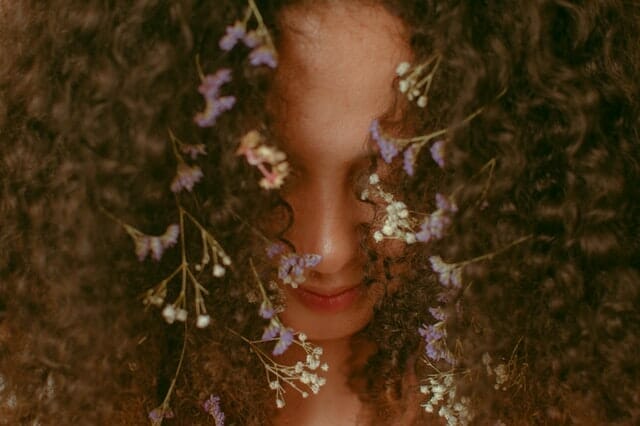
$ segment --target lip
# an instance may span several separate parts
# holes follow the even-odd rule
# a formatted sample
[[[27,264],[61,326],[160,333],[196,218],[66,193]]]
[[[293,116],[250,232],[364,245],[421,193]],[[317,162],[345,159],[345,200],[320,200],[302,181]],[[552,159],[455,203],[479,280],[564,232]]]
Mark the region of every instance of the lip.
[[[336,313],[347,309],[352,306],[362,293],[363,286],[361,284],[347,289],[334,292],[330,294],[322,294],[313,290],[300,287],[295,289],[291,289],[296,297],[300,302],[311,310],[329,313]]]

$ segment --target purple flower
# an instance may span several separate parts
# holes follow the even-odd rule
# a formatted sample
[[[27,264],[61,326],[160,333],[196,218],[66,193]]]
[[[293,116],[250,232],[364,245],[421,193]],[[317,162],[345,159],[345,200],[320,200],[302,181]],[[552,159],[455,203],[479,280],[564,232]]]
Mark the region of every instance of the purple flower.
[[[403,168],[408,175],[412,176],[414,175],[415,155],[415,145],[411,145],[403,152]]]
[[[220,39],[219,44],[220,48],[225,51],[229,51],[236,45],[239,40],[244,38],[246,34],[246,30],[244,25],[241,21],[236,21],[233,26],[227,26],[225,35]]]
[[[176,244],[180,233],[179,225],[175,224],[170,224],[167,228],[164,234],[160,237],[163,248],[169,248]]]
[[[280,333],[279,339],[273,350],[273,355],[280,355],[284,353],[293,341],[294,337],[292,329],[284,327],[280,327]]]
[[[243,41],[246,46],[251,49],[252,49],[258,46],[261,42],[260,38],[258,36],[255,31],[250,31],[243,37]]]
[[[279,332],[281,327],[279,323],[279,322],[274,319],[272,319],[269,324],[265,329],[261,338],[261,340],[269,340],[273,339],[277,336]]]
[[[203,176],[202,170],[197,166],[192,167],[183,162],[179,162],[177,169],[177,173],[173,180],[171,184],[171,190],[175,193],[177,193],[184,189],[188,191],[192,191],[193,187]]]
[[[267,302],[268,301],[263,301],[261,305],[259,310],[259,314],[262,318],[266,319],[270,319],[274,316],[275,312],[271,303]]]
[[[429,308],[428,310],[433,317],[439,321],[444,321],[446,317],[446,315],[442,310],[441,308]]]
[[[146,257],[150,249],[150,237],[146,235],[138,235],[134,236],[135,252],[137,256],[139,261],[143,261]]]
[[[156,408],[149,412],[148,417],[154,425],[157,424],[161,424],[163,419],[169,419],[174,417],[174,413],[170,408],[161,406]]]
[[[445,155],[444,148],[445,143],[441,140],[434,142],[430,149],[433,160],[443,169],[445,165],[444,156]]]
[[[213,97],[217,96],[220,89],[223,85],[232,81],[231,69],[223,68],[218,70],[215,74],[209,74],[205,76],[202,82],[198,88],[198,92],[202,94],[205,98],[208,97]]]
[[[217,396],[211,395],[203,404],[204,411],[208,413],[214,420],[216,426],[224,426],[225,422],[225,415],[222,411],[220,407],[220,398]]]
[[[438,193],[436,195],[436,204],[438,209],[447,212],[454,213],[458,211],[457,205],[448,197],[442,194]]]
[[[300,255],[292,253],[281,256],[278,272],[279,279],[295,288],[301,283],[305,281],[304,271],[308,268],[312,268],[316,266],[320,263],[322,256],[315,254],[310,254]]]
[[[230,110],[234,105],[237,99],[233,96],[223,96],[225,97],[213,98],[215,97],[206,98],[206,103],[205,110],[196,114],[194,120],[199,127],[210,127],[214,126],[218,117],[224,112]]]
[[[266,251],[268,258],[272,259],[279,255],[283,253],[285,249],[286,248],[284,244],[280,242],[275,242],[271,244],[266,248]]]
[[[438,274],[440,283],[445,287],[452,287],[456,289],[460,288],[462,284],[462,280],[461,273],[462,275],[461,267],[456,264],[448,264],[443,261],[440,256],[432,256],[429,258],[433,271]]]
[[[158,261],[161,259],[164,249],[162,242],[160,237],[155,236],[150,238],[150,246],[151,256],[153,260]]]
[[[213,75],[206,75],[198,89],[205,99],[205,110],[196,114],[194,121],[201,127],[210,127],[214,125],[218,117],[224,112],[232,108],[237,100],[234,96],[226,96],[220,97],[219,92],[221,87],[232,80],[231,74],[231,70],[227,69],[220,69]]]
[[[398,153],[398,149],[394,143],[387,140],[383,136],[380,132],[379,123],[377,119],[374,119],[371,124],[369,129],[372,137],[377,144],[380,150],[380,154],[386,163],[390,163],[393,159]]]
[[[275,52],[271,49],[265,46],[261,46],[252,50],[249,56],[249,60],[251,65],[256,66],[265,65],[271,68],[277,68],[277,61],[275,56]]]
[[[446,347],[445,341],[446,337],[446,330],[444,327],[444,322],[439,322],[433,325],[424,325],[419,329],[419,333],[424,339],[426,344],[425,349],[427,357],[433,361],[443,360],[453,365],[455,361],[450,351]]]

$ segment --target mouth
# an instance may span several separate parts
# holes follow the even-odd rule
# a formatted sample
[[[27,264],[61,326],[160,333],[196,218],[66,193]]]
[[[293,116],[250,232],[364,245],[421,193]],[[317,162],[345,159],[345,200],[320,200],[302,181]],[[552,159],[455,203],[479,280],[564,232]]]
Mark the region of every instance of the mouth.
[[[291,289],[296,297],[300,302],[311,310],[328,313],[336,313],[347,309],[352,306],[362,293],[364,286],[361,284],[347,289],[334,292],[328,294],[320,293],[315,290],[299,287],[295,289]]]

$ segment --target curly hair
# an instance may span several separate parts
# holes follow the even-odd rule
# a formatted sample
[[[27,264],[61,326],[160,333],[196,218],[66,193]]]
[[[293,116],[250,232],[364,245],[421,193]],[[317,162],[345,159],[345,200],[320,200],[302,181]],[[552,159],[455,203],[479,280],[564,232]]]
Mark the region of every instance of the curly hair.
[[[386,259],[362,242],[373,263],[405,262],[398,291],[385,295],[368,326],[354,338],[353,345],[372,344],[371,354],[354,369],[351,384],[376,411],[380,422],[392,422],[416,401],[416,387],[405,377],[433,372],[421,355],[425,348],[417,331],[421,324],[434,322],[427,308],[434,305],[439,283],[429,266],[429,256],[438,253],[451,264],[484,257],[464,268],[465,288],[449,306],[448,344],[456,352],[458,396],[471,397],[477,424],[636,424],[640,422],[640,360],[634,350],[640,346],[640,270],[640,157],[639,122],[640,6],[620,0],[545,0],[531,1],[385,0],[380,3],[405,22],[417,62],[439,51],[441,61],[427,111],[409,111],[417,132],[449,125],[444,171],[421,154],[413,177],[398,178],[394,185],[409,205],[428,212],[435,192],[455,193],[458,210],[445,238],[433,244],[408,247],[402,259]],[[243,1],[136,1],[19,0],[10,9],[0,1],[0,139],[0,215],[0,424],[142,424],[166,394],[183,347],[183,329],[167,325],[141,307],[140,293],[170,273],[169,262],[140,264],[134,257],[130,239],[104,214],[107,210],[146,231],[160,233],[177,215],[174,197],[167,192],[175,165],[166,129],[186,140],[207,144],[206,179],[198,185],[188,203],[233,259],[255,258],[259,268],[268,268],[254,230],[275,211],[286,210],[281,229],[295,219],[281,197],[260,189],[252,169],[235,158],[237,140],[251,128],[270,129],[270,116],[265,104],[271,73],[247,66],[241,53],[220,54],[217,43],[227,26],[243,14]],[[252,336],[264,323],[247,297],[255,292],[251,271],[233,267],[225,277],[208,283],[207,307],[214,332],[186,335],[187,349],[172,406],[179,424],[203,424],[209,421],[199,405],[211,392],[220,395],[226,416],[232,424],[267,424],[276,412],[260,364],[247,345],[226,329]],[[194,89],[199,77],[196,57],[207,72],[223,64],[245,77],[229,84],[239,102],[211,129],[198,129],[191,118],[203,101]],[[276,41],[279,37],[279,10],[299,1],[256,1]],[[505,382],[488,372],[487,354],[508,370]],[[470,122],[463,119],[481,107],[483,112]],[[178,261],[178,255],[168,251],[166,258]],[[412,422],[427,422],[426,412]]]

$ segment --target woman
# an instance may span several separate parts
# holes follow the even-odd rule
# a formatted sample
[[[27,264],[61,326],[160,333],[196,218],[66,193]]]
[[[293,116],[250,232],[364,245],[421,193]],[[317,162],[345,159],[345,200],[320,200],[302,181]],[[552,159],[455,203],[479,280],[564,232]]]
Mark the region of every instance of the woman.
[[[638,423],[638,360],[633,350],[638,344],[638,175],[638,7],[616,2],[443,2],[439,1],[157,2],[124,3],[23,1],[3,14],[0,112],[2,135],[3,226],[0,418],[6,423],[169,424],[419,424]]]

